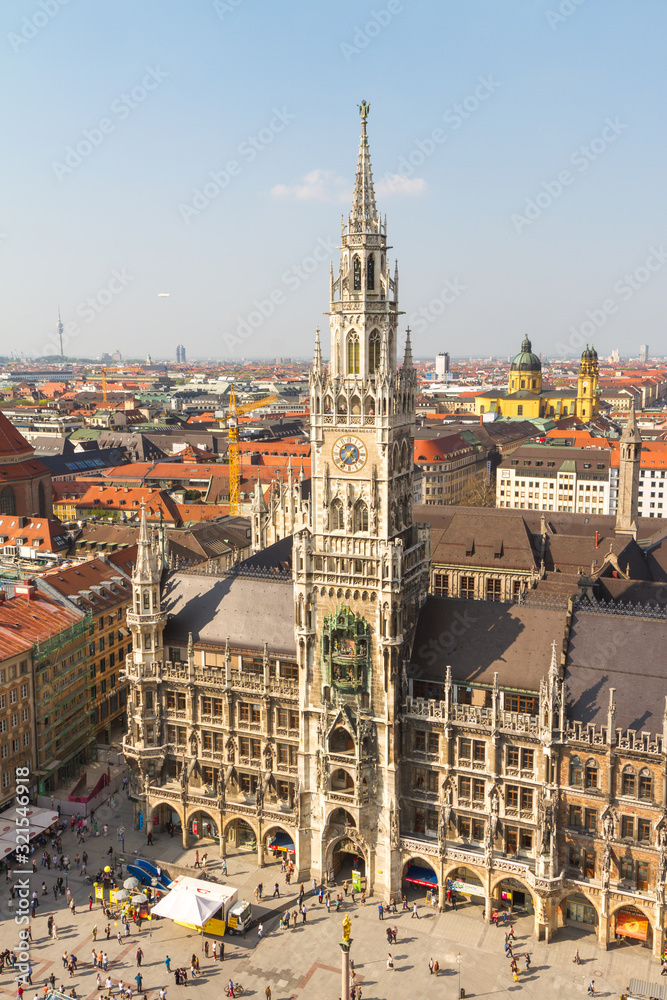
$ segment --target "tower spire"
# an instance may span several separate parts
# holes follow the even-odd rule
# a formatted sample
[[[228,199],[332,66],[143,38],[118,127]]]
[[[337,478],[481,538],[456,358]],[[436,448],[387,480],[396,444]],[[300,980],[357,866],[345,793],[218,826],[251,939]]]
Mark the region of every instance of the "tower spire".
[[[640,473],[642,439],[637,423],[633,404],[623,430],[619,444],[619,479],[618,502],[616,518],[616,534],[628,534],[637,538],[638,496]]]
[[[315,343],[314,354],[313,371],[319,374],[322,370],[322,361],[320,337],[320,332],[319,327],[316,327],[315,335]]]
[[[352,230],[364,231],[381,227],[377,213],[367,132],[367,121],[370,105],[364,100],[359,106],[362,126],[353,198],[353,205],[350,220]]]
[[[403,369],[413,368],[413,360],[411,342],[411,331],[409,325],[406,330],[406,340],[403,364]]]

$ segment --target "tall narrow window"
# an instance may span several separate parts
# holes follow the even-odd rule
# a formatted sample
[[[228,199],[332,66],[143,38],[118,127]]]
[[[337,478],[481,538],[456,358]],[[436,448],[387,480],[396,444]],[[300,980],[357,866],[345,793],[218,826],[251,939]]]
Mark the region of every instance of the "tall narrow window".
[[[364,532],[368,531],[368,509],[366,505],[363,501],[359,501],[355,506],[354,517],[354,532]]]
[[[0,514],[4,514],[11,515],[16,514],[16,504],[14,491],[11,487],[7,486],[0,492]]]
[[[348,336],[347,343],[348,365],[348,374],[359,374],[359,338],[357,332],[351,332]]]
[[[380,357],[380,333],[375,329],[370,335],[369,340],[369,361],[368,366],[369,374],[373,374],[376,372],[379,365]]]
[[[361,291],[361,262],[359,256],[355,255],[353,262],[353,291]]]
[[[331,508],[331,524],[332,530],[344,530],[344,514],[342,502],[337,498],[332,501]]]
[[[370,255],[367,261],[367,290],[374,290],[374,259],[373,255]]]

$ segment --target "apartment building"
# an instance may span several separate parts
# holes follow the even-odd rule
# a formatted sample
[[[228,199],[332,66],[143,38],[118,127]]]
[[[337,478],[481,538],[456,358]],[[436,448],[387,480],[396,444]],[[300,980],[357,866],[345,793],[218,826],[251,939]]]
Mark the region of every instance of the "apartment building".
[[[609,448],[585,449],[547,445],[525,445],[514,452],[499,465],[497,474],[496,501],[498,507],[591,514],[608,514],[610,510],[610,477],[611,453]]]
[[[414,443],[414,465],[421,470],[422,495],[419,502],[427,504],[459,504],[470,478],[486,470],[486,452],[482,445],[476,445],[467,441],[459,434],[449,434],[438,438],[428,438],[416,439]]]

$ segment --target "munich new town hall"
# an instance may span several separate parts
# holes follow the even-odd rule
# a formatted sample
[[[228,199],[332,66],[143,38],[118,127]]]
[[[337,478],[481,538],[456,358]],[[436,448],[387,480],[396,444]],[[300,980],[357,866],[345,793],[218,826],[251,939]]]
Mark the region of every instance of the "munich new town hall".
[[[589,927],[605,947],[623,927],[635,926],[655,951],[663,945],[667,864],[667,800],[664,750],[667,746],[666,694],[658,684],[640,732],[632,727],[637,686],[630,677],[596,686],[594,651],[626,652],[635,630],[644,655],[664,656],[664,621],[622,620],[581,601],[549,605],[527,599],[505,604],[431,596],[431,529],[413,518],[413,431],[417,385],[409,333],[399,335],[399,269],[388,260],[387,227],[376,206],[367,133],[368,105],[364,104],[352,207],[342,229],[340,263],[330,277],[330,363],[323,364],[318,330],[310,379],[312,479],[294,476],[274,490],[269,506],[257,488],[252,513],[253,556],[225,574],[169,570],[143,519],[133,583],[134,607],[126,614],[134,645],[125,667],[131,681],[125,754],[131,766],[137,823],[181,826],[184,846],[201,837],[217,838],[223,855],[229,845],[255,850],[260,865],[275,851],[289,852],[299,880],[349,877],[354,869],[376,901],[420,886],[444,907],[448,884],[491,914],[508,903],[535,916],[535,934],[544,940],[566,923]],[[582,670],[571,671],[573,641]],[[614,646],[614,629],[626,637]]]

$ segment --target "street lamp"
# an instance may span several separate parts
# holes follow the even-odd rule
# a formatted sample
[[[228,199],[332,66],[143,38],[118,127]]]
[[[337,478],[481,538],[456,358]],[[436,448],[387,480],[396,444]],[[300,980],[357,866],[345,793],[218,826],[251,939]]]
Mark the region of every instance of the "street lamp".
[[[462,995],[461,990],[461,969],[462,957],[459,952],[456,959],[458,967],[458,996],[457,1000],[461,1000],[460,999]]]

